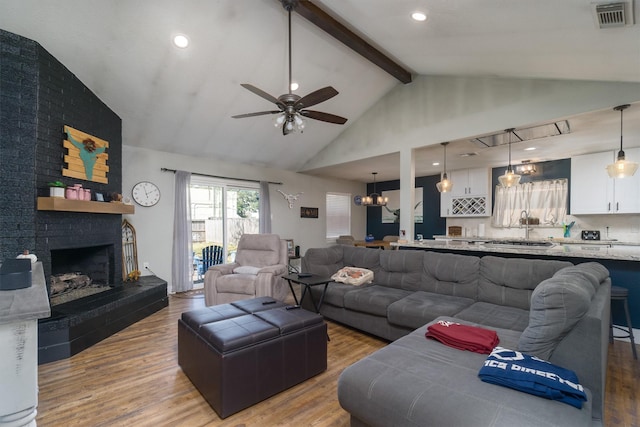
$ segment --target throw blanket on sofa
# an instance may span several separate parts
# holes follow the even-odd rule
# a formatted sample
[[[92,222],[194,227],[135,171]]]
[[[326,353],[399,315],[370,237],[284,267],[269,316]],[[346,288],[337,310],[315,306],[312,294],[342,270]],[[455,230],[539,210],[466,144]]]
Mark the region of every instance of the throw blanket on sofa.
[[[483,354],[489,354],[492,350],[499,343],[499,339],[495,331],[473,326],[465,325],[453,322],[441,320],[429,326],[425,334],[426,338],[436,339],[446,345],[462,350],[466,350]]]
[[[588,399],[576,375],[573,371],[552,364],[544,360],[519,352],[500,347],[496,347],[487,358],[478,375],[482,381],[507,387],[553,400],[557,400],[581,409],[583,402]]]

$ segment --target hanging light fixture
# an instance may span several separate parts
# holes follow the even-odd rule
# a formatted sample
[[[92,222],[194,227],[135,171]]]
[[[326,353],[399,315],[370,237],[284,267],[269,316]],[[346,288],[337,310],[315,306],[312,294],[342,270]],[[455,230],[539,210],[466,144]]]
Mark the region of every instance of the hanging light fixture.
[[[634,175],[638,168],[638,163],[625,160],[625,154],[623,150],[623,111],[629,107],[630,107],[629,103],[624,105],[621,105],[614,108],[615,111],[620,111],[620,150],[618,153],[616,162],[607,166],[608,175],[613,178],[622,178],[632,176]]]
[[[453,186],[452,182],[448,179],[446,171],[446,147],[450,142],[444,142],[440,144],[444,147],[444,167],[442,176],[440,182],[436,183],[437,190],[442,193],[451,191]]]
[[[509,143],[508,141],[509,159],[508,167],[504,175],[498,176],[498,180],[501,186],[506,188],[514,186],[518,184],[520,180],[521,176],[515,173],[514,172],[511,163],[511,135],[515,129],[511,128],[504,131],[508,133]]]
[[[380,196],[376,191],[376,178],[377,172],[372,172],[373,177],[374,181],[373,186],[373,192],[368,196],[362,197],[361,205],[366,206],[386,206],[389,198]]]

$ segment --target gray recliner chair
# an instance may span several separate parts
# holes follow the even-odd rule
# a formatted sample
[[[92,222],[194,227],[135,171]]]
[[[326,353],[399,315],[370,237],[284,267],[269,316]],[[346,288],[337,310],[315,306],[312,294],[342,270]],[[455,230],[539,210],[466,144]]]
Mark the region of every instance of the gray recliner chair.
[[[211,266],[205,273],[204,285],[205,303],[208,306],[264,296],[269,296],[281,301],[285,299],[289,291],[288,283],[281,277],[287,273],[288,258],[286,241],[275,234],[245,234],[240,239],[236,253],[235,262]]]

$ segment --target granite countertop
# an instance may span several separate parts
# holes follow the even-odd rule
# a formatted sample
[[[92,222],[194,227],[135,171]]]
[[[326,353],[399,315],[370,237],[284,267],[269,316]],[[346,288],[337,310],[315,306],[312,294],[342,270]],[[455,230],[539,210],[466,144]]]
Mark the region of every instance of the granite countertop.
[[[491,241],[504,241],[509,240],[513,241],[518,239],[469,238],[462,238],[463,240],[457,238],[444,240],[427,240],[403,243],[391,243],[392,246],[431,249],[447,249],[459,251],[494,253],[508,253],[546,256],[574,257],[579,258],[602,259],[633,261],[640,261],[640,245],[624,245],[618,246],[618,241],[615,248],[603,245],[603,240],[600,245],[594,244],[586,244],[581,240],[573,242],[558,243],[554,238],[551,246],[533,247],[514,245],[487,243]]]
[[[612,245],[621,246],[636,246],[640,247],[640,242],[631,242],[621,241],[614,239],[590,240],[586,240],[571,238],[531,238],[526,241],[535,242],[551,242],[559,244],[575,245],[573,244],[585,245],[610,246]],[[489,237],[468,237],[456,236],[434,235],[434,239],[443,240],[469,242],[512,241],[525,241],[524,238]]]
[[[6,290],[0,291],[0,324],[10,323],[20,321],[50,317],[50,308],[42,263],[38,262],[32,265],[32,286],[28,288],[13,290]]]

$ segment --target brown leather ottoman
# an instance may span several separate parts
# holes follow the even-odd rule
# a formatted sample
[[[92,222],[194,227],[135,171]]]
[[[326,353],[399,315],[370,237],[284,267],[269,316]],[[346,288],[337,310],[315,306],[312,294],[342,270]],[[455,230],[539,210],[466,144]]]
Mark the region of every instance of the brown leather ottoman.
[[[219,416],[224,418],[327,370],[327,328],[322,316],[300,308],[287,310],[288,305],[268,297],[263,297],[209,307],[184,313],[178,321],[178,362],[184,372]]]

